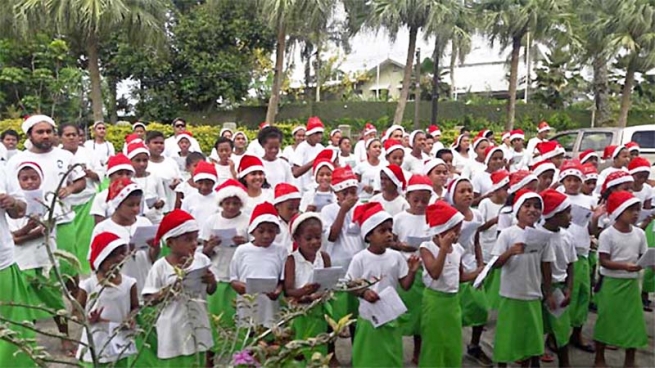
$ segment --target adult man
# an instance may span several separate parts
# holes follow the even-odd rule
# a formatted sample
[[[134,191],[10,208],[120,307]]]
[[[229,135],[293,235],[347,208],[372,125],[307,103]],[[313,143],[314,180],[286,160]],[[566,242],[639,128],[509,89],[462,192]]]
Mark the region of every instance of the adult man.
[[[301,190],[306,191],[313,187],[309,184],[313,183],[312,168],[315,157],[325,148],[321,143],[324,130],[324,126],[318,117],[309,117],[307,125],[306,140],[300,143],[297,148],[292,163],[292,172],[294,177],[299,179],[299,183]]]
[[[172,124],[174,129],[174,135],[165,139],[164,144],[165,146],[164,155],[168,157],[173,157],[179,150],[176,137],[187,130],[186,128],[187,124],[186,121],[181,118],[174,119]],[[195,138],[191,137],[191,145],[188,152],[202,152],[198,142]]]

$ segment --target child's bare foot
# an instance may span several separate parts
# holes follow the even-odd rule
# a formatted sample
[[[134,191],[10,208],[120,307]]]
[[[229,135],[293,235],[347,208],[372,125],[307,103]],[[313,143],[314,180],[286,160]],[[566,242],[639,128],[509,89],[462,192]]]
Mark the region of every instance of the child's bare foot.
[[[61,345],[61,349],[64,354],[68,357],[74,357],[76,354],[76,349],[75,345],[72,341],[66,340],[62,340]]]

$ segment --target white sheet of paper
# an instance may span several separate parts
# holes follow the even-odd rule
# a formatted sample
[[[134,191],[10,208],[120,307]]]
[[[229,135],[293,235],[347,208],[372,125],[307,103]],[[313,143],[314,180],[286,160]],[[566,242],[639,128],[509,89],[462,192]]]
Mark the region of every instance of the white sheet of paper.
[[[158,225],[152,226],[143,226],[137,227],[134,233],[131,237],[130,242],[135,245],[135,249],[145,249],[149,247],[147,241],[154,239],[158,229]]]
[[[313,204],[318,209],[316,210],[320,212],[322,208],[329,204],[333,202],[334,198],[332,193],[323,194],[315,193],[313,199]]]
[[[233,239],[237,234],[236,228],[230,228],[228,229],[212,229],[211,236],[213,236],[221,239],[220,247],[221,246],[234,247],[235,245]]]
[[[405,313],[407,309],[395,289],[389,286],[379,293],[379,300],[374,303],[370,303],[360,298],[360,310],[362,317],[370,321],[373,325],[376,328],[396,319]]]
[[[591,218],[592,210],[573,204],[571,207],[572,223],[582,227],[586,227]]]
[[[648,248],[645,253],[641,256],[637,263],[637,265],[641,266],[642,268],[655,266],[655,248]]]
[[[334,289],[339,280],[345,276],[345,270],[341,267],[330,267],[332,268],[314,269],[313,274],[312,283],[318,283],[320,286],[319,291],[323,291],[331,289]]]
[[[465,247],[471,242],[477,230],[483,223],[477,222],[464,222],[458,239],[458,243]]]
[[[418,237],[412,236],[408,236],[406,242],[409,246],[416,247],[418,248],[423,242],[430,241],[431,237],[430,236]]]
[[[152,198],[146,198],[145,201],[147,208],[152,208],[154,206],[158,199],[154,197]]]
[[[526,227],[524,231],[524,242],[525,244],[524,253],[529,253],[538,252],[545,247],[549,240],[553,235],[547,231],[546,231],[531,227]]]
[[[43,191],[40,189],[36,189],[38,190],[23,191],[26,201],[26,215],[36,215],[42,217],[46,211],[46,206],[42,203],[43,199]]]
[[[648,217],[652,215],[655,211],[655,210],[651,209],[641,209],[637,223],[641,223],[642,222]]]
[[[264,294],[274,292],[278,284],[278,278],[247,278],[246,283],[246,293],[251,295],[256,294],[260,294],[260,293]]]
[[[561,307],[561,304],[565,298],[565,296],[563,292],[559,289],[555,289],[552,293],[554,299],[556,304],[557,308],[553,310],[548,307],[547,305],[547,309],[549,313],[558,318],[565,312],[568,306],[566,307]]]
[[[187,270],[183,280],[182,279],[182,284],[185,290],[197,294],[201,293],[206,287],[202,282],[202,278],[205,274],[210,265],[208,265],[204,267],[191,270]]]
[[[479,288],[483,283],[485,279],[486,278],[493,267],[494,263],[496,262],[499,257],[500,256],[494,256],[485,266],[478,276],[476,278],[473,284],[474,289],[475,288]]]

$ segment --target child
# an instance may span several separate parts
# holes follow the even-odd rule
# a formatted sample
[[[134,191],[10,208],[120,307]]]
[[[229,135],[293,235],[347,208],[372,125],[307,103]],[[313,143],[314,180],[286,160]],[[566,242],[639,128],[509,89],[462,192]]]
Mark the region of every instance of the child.
[[[286,159],[290,163],[293,158],[295,151],[300,143],[305,140],[305,135],[306,129],[304,125],[300,125],[293,128],[291,134],[293,138],[293,143],[284,148],[282,154],[282,158]]]
[[[181,209],[191,214],[194,218],[199,219],[200,225],[204,224],[204,221],[219,210],[214,198],[215,194],[214,189],[218,180],[216,170],[214,165],[205,161],[200,161],[197,165],[193,172],[193,180],[197,188],[196,192],[191,194],[183,200]]]
[[[462,367],[462,313],[458,295],[460,282],[466,282],[472,280],[477,276],[477,272],[465,274],[462,263],[462,257],[465,252],[464,248],[457,243],[461,230],[464,215],[443,201],[438,201],[428,207],[426,211],[426,219],[429,225],[429,233],[433,236],[430,241],[423,242],[420,246],[420,253],[425,269],[423,276],[424,289],[421,313],[421,332],[423,343],[418,364],[421,367]]]
[[[486,156],[485,152],[490,145],[488,139],[483,137],[477,137],[473,142],[472,146],[472,150],[476,156],[474,159],[469,159],[466,165],[462,169],[462,176],[471,179],[475,176],[480,172],[483,172],[486,168],[485,159],[486,161]]]
[[[346,277],[351,280],[379,280],[379,282],[361,291],[356,292],[357,296],[363,299],[360,303],[356,334],[354,340],[352,351],[353,367],[374,367],[378,366],[393,367],[403,367],[403,356],[402,333],[396,320],[374,328],[372,322],[362,316],[362,312],[365,303],[375,303],[380,299],[378,294],[388,288],[395,290],[399,284],[404,290],[408,290],[413,283],[417,271],[420,266],[420,259],[414,254],[407,260],[398,252],[389,248],[393,242],[393,221],[390,215],[384,211],[379,203],[372,202],[358,206],[355,210],[354,219],[361,229],[360,235],[362,240],[369,244],[368,248],[356,254],[349,265]]]
[[[597,153],[592,149],[588,149],[579,154],[578,160],[579,160],[581,165],[590,164],[594,166],[597,170],[599,163],[599,157]]]
[[[405,157],[405,149],[400,141],[389,139],[384,142],[384,149],[385,159],[387,163],[396,165],[402,167],[404,163]]]
[[[301,199],[299,210],[302,212],[319,212],[327,205],[336,202],[336,198],[330,187],[331,180],[334,169],[334,164],[328,159],[318,159],[314,161],[313,168],[313,175],[315,179],[315,189],[304,193]]]
[[[484,162],[486,170],[476,173],[472,179],[472,184],[474,188],[474,198],[473,205],[477,206],[486,196],[491,194],[490,190],[493,185],[491,178],[492,173],[496,172],[504,167],[504,153],[501,147],[497,146],[489,146],[485,151],[485,157]]]
[[[147,171],[149,164],[149,152],[147,147],[142,143],[138,142],[129,144],[127,156],[130,160],[135,171],[134,180],[143,190],[144,204],[142,212],[153,224],[157,224],[161,222],[166,195],[164,188],[164,181],[156,174]]]
[[[555,165],[551,162],[547,160],[543,160],[535,164],[532,168],[532,173],[538,178],[537,191],[544,191],[552,186],[556,171]]]
[[[238,247],[230,263],[230,284],[239,296],[237,300],[237,313],[242,324],[250,320],[255,324],[270,328],[275,321],[274,317],[279,312],[279,304],[278,299],[282,291],[282,285],[280,281],[274,290],[266,294],[258,294],[255,305],[245,305],[243,295],[249,292],[246,287],[248,278],[269,278],[280,280],[288,253],[286,248],[274,244],[275,238],[280,229],[280,223],[274,206],[267,201],[259,204],[254,208],[247,231],[252,237],[252,241]]]
[[[563,299],[557,307],[565,308],[569,305],[573,286],[574,273],[573,264],[578,260],[574,244],[575,241],[566,230],[571,223],[571,202],[566,195],[552,189],[548,189],[540,194],[544,202],[543,218],[544,222],[542,228],[548,231],[551,235],[549,243],[555,254],[555,259],[551,266],[552,288],[562,292]],[[567,308],[558,318],[547,309],[543,309],[545,331],[548,335],[547,343],[557,352],[560,367],[570,367],[568,345],[571,332],[570,316]],[[548,359],[547,355],[543,355],[542,360]]]
[[[608,215],[614,224],[599,235],[599,249],[600,273],[603,277],[597,299],[598,307],[598,317],[594,330],[594,339],[596,343],[595,367],[606,366],[604,352],[606,345],[613,345],[626,350],[624,366],[629,367],[635,366],[635,358],[636,348],[646,347],[648,343],[645,320],[641,303],[638,278],[641,267],[635,264],[647,247],[644,231],[635,226],[640,210],[640,201],[630,193],[625,191],[616,191],[609,196],[607,206]]]
[[[178,148],[179,149],[172,153],[171,157],[176,163],[180,172],[182,180],[188,179],[192,174],[192,172],[185,172],[186,167],[185,163],[188,156],[190,152],[191,140],[193,136],[189,131],[184,131],[175,136],[176,143]]]
[[[211,260],[200,252],[196,252],[199,228],[198,224],[192,216],[184,211],[176,209],[165,216],[159,226],[154,243],[164,242],[170,249],[170,254],[156,261],[149,272],[142,294],[150,305],[164,304],[156,323],[158,367],[199,367],[205,364],[204,356],[206,351],[212,348],[213,343],[205,298],[214,293],[217,287],[216,278],[210,270]],[[193,272],[203,272],[201,285],[184,286],[181,277],[176,275],[179,268],[186,274]]]
[[[283,139],[283,135],[279,128],[270,126],[259,131],[258,140],[264,150],[264,154],[262,157],[262,162],[267,176],[267,180],[271,187],[275,188],[276,185],[280,183],[291,183],[295,178],[293,177],[289,163],[283,159],[278,157]]]
[[[442,149],[437,151],[435,157],[444,161],[448,167],[448,173],[450,178],[451,178],[456,175],[456,170],[454,166],[453,165],[454,159],[454,155],[452,150],[448,148],[444,148]]]
[[[375,193],[374,192],[379,189],[379,183],[380,171],[386,164],[380,158],[382,147],[380,140],[376,138],[373,138],[365,143],[367,155],[366,161],[359,163],[355,169],[355,173],[360,184],[360,188],[359,197],[362,202],[368,201]]]
[[[376,138],[377,134],[377,130],[375,126],[370,123],[366,123],[364,128],[360,136],[359,140],[355,145],[353,154],[358,162],[358,164],[362,162],[366,161],[367,155],[367,150],[365,146],[367,141]]]
[[[641,201],[643,209],[651,209],[652,207],[651,201],[653,188],[648,184],[646,183],[650,173],[651,165],[649,161],[642,157],[634,157],[627,167],[634,180],[632,191],[634,196],[638,198]]]
[[[525,136],[523,130],[519,129],[515,129],[510,132],[510,136],[509,138],[511,146],[511,152],[509,158],[509,169],[511,173],[521,170],[527,170],[529,161],[532,157],[525,152],[524,147],[524,142]]]
[[[233,162],[235,168],[238,168],[242,157],[243,157],[246,152],[246,146],[248,143],[248,139],[244,132],[240,131],[237,131],[232,138],[234,143],[233,153],[232,154],[231,159]]]
[[[406,195],[409,206],[406,210],[397,214],[393,218],[393,232],[396,237],[396,244],[393,248],[401,252],[408,259],[412,254],[416,254],[421,243],[430,239],[425,214],[432,195],[432,184],[429,178],[425,176],[415,174],[410,178],[407,188]],[[400,296],[408,309],[408,317],[401,326],[404,336],[413,336],[414,344],[413,362],[417,363],[419,359],[421,343],[420,330],[421,303],[424,286],[421,277],[422,273],[419,269],[411,289],[407,291],[398,290]]]
[[[285,183],[280,183],[275,188],[275,197],[273,204],[281,221],[280,230],[275,240],[275,244],[288,250],[288,255],[295,250],[292,243],[291,235],[289,232],[289,224],[291,220],[299,211],[299,207],[301,198],[300,191],[293,185]]]
[[[468,166],[473,159],[469,154],[470,142],[470,138],[468,134],[460,134],[450,147],[453,158],[452,159],[452,163],[453,173],[457,174],[461,174],[466,166]]]
[[[112,156],[108,159],[107,170],[106,175],[108,176],[110,183],[124,178],[131,179],[135,172],[130,160],[126,155],[119,153],[118,155]],[[104,189],[95,196],[89,213],[94,217],[95,224],[99,223],[111,215],[107,203],[108,189]]]
[[[533,166],[536,166],[538,162],[547,161],[551,162],[555,167],[556,172],[558,171],[564,160],[564,157],[566,152],[557,141],[545,141],[537,144],[536,147],[539,153],[539,156],[534,158],[534,162]],[[554,182],[558,182],[555,179]],[[557,175],[554,176],[557,178]]]
[[[525,228],[533,226],[540,219],[543,206],[541,197],[536,193],[526,190],[521,190],[516,193],[512,209],[519,223],[503,230],[500,234],[492,252],[493,256],[499,256],[493,266],[501,269],[500,300],[494,346],[493,360],[501,366],[505,366],[511,362],[520,361],[522,366],[539,366],[539,358],[544,352],[544,336],[541,299],[547,300],[552,307],[551,283],[550,272],[550,263],[554,262],[555,256],[550,244],[546,244],[538,251],[524,254]]]
[[[342,131],[339,129],[332,129],[334,130],[330,131],[329,138],[329,142],[328,147],[333,149],[338,150],[338,143],[342,136]]]
[[[598,176],[598,172],[595,166],[590,163],[582,164],[582,168],[584,179],[581,192],[586,195],[592,196],[597,202],[598,199],[595,190],[597,183]]]
[[[164,201],[163,213],[169,213],[174,207],[176,195],[174,191],[176,186],[183,180],[178,166],[173,159],[164,155],[165,146],[163,133],[156,131],[149,131],[146,135],[146,142],[149,152],[149,161],[146,170],[160,178],[162,182],[165,196],[161,197]],[[186,138],[191,142],[195,141],[190,135],[186,134]]]
[[[431,137],[433,140],[433,146],[428,153],[429,157],[435,157],[437,151],[444,148],[443,142],[440,142],[441,132],[440,128],[436,125],[431,125],[426,129],[427,133],[426,138]]]
[[[217,185],[221,185],[226,180],[236,177],[236,170],[235,162],[231,158],[232,153],[234,146],[233,140],[223,137],[219,137],[215,143],[214,148],[216,150],[217,158],[214,163],[218,179]]]
[[[108,232],[103,232],[94,236],[91,244],[89,261],[94,274],[81,282],[77,300],[80,305],[87,313],[94,345],[99,363],[103,366],[128,366],[127,361],[128,357],[137,353],[134,339],[129,330],[134,323],[133,319],[139,307],[137,293],[136,280],[119,272],[119,268],[127,253],[127,242],[118,235]],[[77,352],[77,358],[83,361],[84,366],[94,366],[90,351],[86,346],[80,345]],[[84,328],[81,337],[81,342],[89,345],[88,336],[89,332]]]
[[[341,164],[345,166],[346,164],[352,168],[356,167],[359,162],[355,156],[351,151],[351,141],[349,137],[343,136],[339,142],[339,150],[338,159]]]
[[[636,142],[630,141],[625,144],[625,146],[628,150],[630,155],[630,160],[634,160],[635,158],[639,157],[640,153],[640,146]]]
[[[400,166],[393,164],[389,164],[380,171],[380,185],[382,190],[381,193],[375,195],[369,200],[372,202],[378,202],[382,205],[386,212],[393,216],[409,208],[409,205],[405,199],[401,194],[406,189],[406,183],[405,176]]]
[[[314,116],[309,118],[307,124],[306,139],[298,145],[293,159],[291,163],[292,167],[293,176],[298,179],[299,188],[304,192],[312,181],[311,169],[315,158],[325,147],[320,143],[322,139],[324,129],[324,125],[318,117]]]
[[[402,166],[404,170],[414,174],[419,174],[423,172],[424,161],[431,156],[426,156],[423,152],[425,145],[426,135],[423,131],[419,130],[415,130],[410,134],[409,139],[409,143],[411,150],[405,158]]]
[[[432,195],[430,200],[430,204],[434,203],[439,199],[445,197],[445,188],[448,182],[449,174],[450,172],[447,164],[441,158],[434,158],[436,159],[431,159],[425,162],[423,174],[427,176],[431,180],[432,186]]]
[[[176,195],[176,199],[175,208],[179,209],[182,205],[183,199],[197,192],[197,187],[194,181],[192,176],[180,183],[175,189]],[[202,153],[198,152],[191,152],[186,158],[186,169],[189,173],[193,173],[195,169],[199,162],[205,161],[205,157]]]
[[[605,181],[609,174],[619,171],[627,171],[626,168],[630,160],[630,155],[628,149],[624,146],[617,146],[611,145],[604,148],[603,159],[607,161],[611,161],[611,165],[600,172],[597,182],[596,192],[600,194]]]
[[[251,214],[255,206],[261,203],[272,200],[273,196],[267,181],[262,160],[249,154],[245,154],[242,158],[239,164],[237,174],[237,179],[246,189],[248,196],[246,203],[244,203],[244,212],[247,214]]]
[[[291,221],[289,231],[293,239],[296,249],[286,259],[284,270],[284,292],[287,297],[300,304],[308,304],[322,297],[322,293],[318,292],[319,284],[311,283],[314,269],[331,268],[330,256],[321,250],[323,235],[321,217],[316,213],[308,212],[294,217]],[[324,317],[325,311],[324,305],[322,304],[310,309],[307,315],[296,318],[293,322],[294,339],[303,340],[314,337],[327,331],[328,326]],[[304,351],[305,360],[310,360],[313,353],[317,351],[324,355],[327,355],[327,346],[320,346],[312,350]]]

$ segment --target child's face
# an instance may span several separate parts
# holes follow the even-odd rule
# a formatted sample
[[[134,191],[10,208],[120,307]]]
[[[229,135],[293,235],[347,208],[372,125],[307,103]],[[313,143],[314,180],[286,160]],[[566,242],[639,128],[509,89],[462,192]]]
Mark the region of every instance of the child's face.
[[[460,234],[461,234],[462,222],[459,222],[457,225],[450,229],[440,234],[438,234],[442,237],[444,237],[452,233],[454,234],[454,238],[456,239],[459,238]]]
[[[136,127],[133,131],[133,133],[137,134],[142,140],[145,136],[146,132],[145,129],[139,126],[140,127]]]
[[[630,151],[629,152],[630,156],[630,160],[635,159],[633,158],[639,157],[639,151],[637,150],[632,150]]]
[[[638,221],[641,208],[641,203],[637,203],[633,205],[628,207],[618,218],[618,222],[626,223],[630,224],[635,225]]]
[[[387,155],[387,160],[390,164],[394,164],[401,167],[404,159],[404,150],[400,149],[397,149],[393,151],[392,150],[391,154]]]
[[[351,143],[349,139],[344,139],[340,142],[342,143],[339,145],[341,153],[344,154],[350,154],[351,152]]]
[[[228,139],[232,139],[232,132],[228,130],[226,130],[226,132],[225,130],[221,136]]]
[[[217,148],[217,153],[219,157],[220,162],[225,164],[230,157],[232,152],[232,149],[230,144],[226,142],[219,144]]]
[[[241,200],[237,197],[228,197],[223,200],[220,204],[223,212],[224,217],[228,218],[232,218],[238,216],[241,210],[242,206]]]
[[[305,139],[305,130],[302,130],[302,129],[298,131],[293,135],[295,143],[298,144],[304,141]]]
[[[632,175],[634,180],[634,187],[640,189],[647,180],[649,176],[649,173],[645,172],[638,172]]]
[[[380,157],[382,147],[380,141],[375,141],[370,144],[367,152],[369,157],[376,158]]]
[[[318,132],[305,137],[307,141],[311,146],[317,145],[316,144],[321,142],[323,138],[323,132]]]
[[[393,221],[390,219],[385,221],[381,224],[374,228],[368,235],[366,240],[372,245],[384,248],[388,248],[392,244],[393,240],[393,236],[392,229]]]
[[[414,138],[413,145],[413,149],[423,150],[426,142],[426,138],[425,134],[421,133],[417,133]]]
[[[458,206],[466,207],[470,207],[472,203],[474,194],[472,185],[468,180],[463,180],[456,184],[454,196],[454,203]]]
[[[390,133],[390,139],[394,139],[400,141],[402,141],[403,136],[403,132],[399,129],[397,129]]]
[[[114,266],[119,264],[124,261],[125,257],[127,256],[128,250],[128,245],[122,245],[113,250],[107,258],[101,263],[100,268],[103,272],[107,272],[111,270]]]
[[[558,168],[562,165],[564,158],[564,154],[561,154],[554,157],[550,160],[554,165],[557,169]]]
[[[189,148],[191,144],[190,143],[188,139],[184,138],[178,142],[178,146],[180,149],[181,153],[188,153]]]
[[[489,147],[489,143],[486,139],[477,144],[475,151],[477,156],[478,160],[483,161],[485,158],[485,152],[488,147]]]
[[[615,187],[614,191],[627,191],[632,192],[633,183],[622,183]]]
[[[427,207],[429,203],[431,196],[431,192],[424,190],[419,190],[417,191],[413,191],[407,194],[407,200],[410,206],[410,209],[416,214],[424,214]]]
[[[141,175],[145,174],[146,170],[148,166],[149,156],[145,153],[140,153],[135,156],[135,157],[131,159],[132,165],[137,175],[141,176]]]
[[[523,222],[527,225],[531,226],[539,220],[542,212],[542,208],[541,201],[537,198],[532,198],[527,200],[526,200],[520,208],[517,216],[518,220]]]
[[[256,227],[252,233],[253,239],[254,237],[254,242],[257,246],[266,247],[270,246],[279,232],[279,228],[276,224],[272,223],[262,223]]]
[[[181,235],[177,237],[171,238],[167,241],[172,253],[178,257],[183,258],[189,258],[193,256],[197,247],[198,243],[198,231],[193,231]]]
[[[325,191],[329,190],[332,176],[332,169],[331,171],[328,167],[322,166],[318,171],[316,175],[316,181],[320,190]]]
[[[276,159],[280,149],[280,140],[276,138],[271,138],[267,139],[263,147],[265,152],[264,157],[266,159],[270,161],[274,160]]]
[[[245,148],[246,144],[246,139],[244,135],[240,133],[240,134],[235,135],[234,139],[234,143],[235,147],[241,149],[241,148]]]
[[[134,174],[130,171],[126,170],[119,170],[109,175],[110,182],[113,182],[124,178],[131,179],[133,175]]]
[[[120,204],[116,210],[116,212],[119,216],[130,219],[133,219],[137,217],[141,211],[142,198],[142,194],[134,194],[129,196]]]
[[[341,203],[345,201],[347,198],[352,197],[357,197],[357,188],[355,187],[349,187],[337,192],[335,192],[335,194],[337,199],[337,203]]]
[[[163,154],[165,146],[164,145],[164,138],[162,137],[156,137],[147,142],[147,145],[151,155],[155,156],[159,156]]]
[[[502,151],[498,152],[494,152],[490,159],[489,158],[488,167],[490,171],[491,173],[500,169],[504,166],[504,157]]]
[[[382,172],[380,172],[380,182],[381,188],[383,192],[395,192],[397,191],[397,187],[387,175],[386,173]]]
[[[570,175],[568,176],[567,176],[563,179],[562,183],[565,189],[565,193],[567,194],[571,194],[575,195],[580,193],[582,185],[582,182],[578,177]]]
[[[595,179],[591,179],[586,181],[585,181],[582,187],[582,192],[587,195],[591,194],[596,188],[597,180]]]
[[[614,160],[614,167],[618,168],[622,167],[627,166],[630,161],[630,154],[626,148],[622,148],[616,158]]]
[[[261,189],[265,179],[265,176],[263,171],[254,171],[254,172],[247,174],[245,178],[246,183],[248,187],[248,188],[257,189]]]
[[[555,214],[553,217],[554,224],[559,228],[567,228],[570,226],[572,218],[571,211],[571,205],[564,210],[560,212]]]
[[[452,153],[446,153],[442,155],[441,158],[447,165],[449,170],[451,171],[453,167],[452,164],[453,160],[453,156]]]
[[[37,172],[31,168],[27,167],[20,170],[18,174],[18,179],[21,189],[26,191],[30,190],[36,190],[40,188],[41,184],[41,179]]]
[[[553,170],[549,170],[545,172],[538,176],[538,190],[539,192],[548,188],[551,186],[553,180],[554,172]]]
[[[332,145],[334,146],[338,146],[339,141],[342,137],[342,133],[341,132],[337,132],[331,136],[330,139]]]
[[[300,199],[291,199],[280,203],[275,206],[278,212],[278,214],[282,219],[288,223],[295,214],[299,213]]]
[[[592,157],[585,161],[585,163],[591,163],[594,167],[598,168],[599,163],[599,159],[597,157],[593,156]]]
[[[512,146],[515,151],[519,151],[523,149],[523,139],[517,138],[513,140],[512,139],[511,144]]]
[[[428,175],[431,180],[434,187],[443,188],[446,184],[448,177],[448,167],[445,165],[438,165],[432,169],[428,174]]]
[[[497,190],[492,194],[497,197],[502,201],[505,202],[509,194],[508,192],[509,186],[510,185],[506,185],[501,188]]]
[[[197,187],[200,194],[204,196],[211,194],[215,185],[214,181],[210,179],[200,179],[202,180],[195,181]]]
[[[434,138],[426,138],[424,142],[423,148],[423,152],[427,154],[430,154],[434,145]]]
[[[186,169],[188,173],[193,173],[195,170],[198,164],[201,160],[191,161],[190,165],[187,165]]]
[[[319,252],[322,242],[322,228],[320,222],[315,219],[310,219],[301,225],[294,237],[294,240],[302,252],[308,254],[315,254]]]
[[[2,142],[8,150],[12,150],[16,149],[18,141],[18,140],[15,136],[7,134],[4,138]]]

